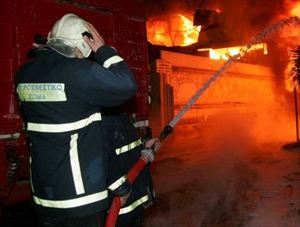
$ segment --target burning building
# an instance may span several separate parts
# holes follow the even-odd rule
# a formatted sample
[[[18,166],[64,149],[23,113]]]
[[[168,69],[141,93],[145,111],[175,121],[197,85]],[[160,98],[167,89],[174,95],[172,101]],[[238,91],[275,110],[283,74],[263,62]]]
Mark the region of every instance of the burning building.
[[[213,10],[205,10],[188,11],[183,2],[180,3],[181,7],[173,3],[167,11],[150,14],[147,23],[147,30],[148,40],[151,44],[150,49],[150,60],[161,59],[156,65],[159,75],[154,75],[152,79],[154,105],[160,102],[161,116],[163,125],[167,123],[205,82],[215,72],[229,59],[237,55],[247,47],[247,43],[251,37],[271,22],[289,16],[294,16],[298,14],[299,3],[291,1],[260,2],[255,0],[255,13],[253,8],[247,8],[251,2],[239,3],[239,7],[231,7],[238,3],[234,0],[224,3],[220,1],[202,2],[202,7],[209,7]],[[243,109],[253,109],[253,105],[264,106],[268,103],[273,105],[280,99],[276,93],[280,89],[286,97],[286,90],[281,88],[284,83],[284,69],[287,63],[287,47],[292,45],[289,39],[295,41],[298,33],[294,31],[295,26],[288,26],[276,34],[274,38],[282,42],[275,42],[270,39],[263,39],[258,43],[251,43],[251,47],[247,49],[248,53],[238,60],[236,64],[228,70],[216,84],[212,85],[203,96],[186,115],[183,122],[200,123],[207,123],[211,117],[221,110],[236,108],[237,112]],[[264,19],[254,18],[264,14]],[[196,7],[200,2],[192,1]],[[268,11],[272,5],[272,12]],[[158,81],[160,86],[155,86]],[[234,14],[230,15],[235,10]]]
[[[293,201],[299,201],[299,154],[293,155],[282,152],[281,148],[282,142],[294,138],[294,128],[290,127],[294,123],[293,109],[292,96],[285,87],[284,72],[288,62],[288,48],[299,41],[298,30],[299,24],[289,24],[284,21],[283,26],[277,26],[276,22],[291,16],[300,16],[297,12],[299,1],[240,1],[236,0],[220,1],[195,1],[160,1],[159,7],[152,11],[149,21],[154,21],[166,12],[170,15],[182,15],[191,21],[193,12],[187,10],[188,6],[194,8],[212,9],[218,12],[214,26],[193,23],[193,27],[179,28],[160,22],[156,26],[163,25],[164,28],[157,28],[157,33],[151,28],[148,41],[153,44],[149,46],[152,71],[152,117],[160,108],[161,128],[178,114],[194,94],[204,87],[211,77],[221,70],[222,74],[214,83],[210,83],[205,91],[178,123],[172,138],[166,142],[154,168],[154,182],[158,187],[157,193],[159,201],[158,206],[148,217],[147,226],[201,226],[205,227],[220,226],[244,226],[248,227],[269,226],[285,226],[294,227],[299,226],[299,204]],[[201,26],[198,38],[189,44],[175,42],[171,27],[176,31],[188,31],[196,29]],[[256,34],[263,34],[259,42],[250,42],[252,49],[249,49],[249,39]],[[273,29],[266,29],[272,36],[259,32],[275,22]],[[233,59],[235,63],[223,70],[223,66]],[[248,48],[249,52],[242,58],[239,54]],[[153,37],[160,41],[154,43]]]

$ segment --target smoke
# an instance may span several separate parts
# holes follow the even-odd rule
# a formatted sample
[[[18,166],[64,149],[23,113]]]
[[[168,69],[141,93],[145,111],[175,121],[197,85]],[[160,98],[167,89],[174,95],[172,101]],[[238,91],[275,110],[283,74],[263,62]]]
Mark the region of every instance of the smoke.
[[[245,40],[254,34],[280,15],[287,13],[287,5],[292,1],[280,0],[265,1],[257,0],[215,0],[160,0],[154,1],[148,0],[144,0],[146,7],[146,12],[149,17],[157,16],[161,16],[165,14],[178,13],[176,12],[193,14],[196,9],[206,9],[219,10],[221,14],[219,19],[219,23],[227,39],[232,41]]]
[[[200,34],[199,46],[215,46],[221,43],[238,44],[246,43],[250,38],[262,30],[268,25],[277,21],[283,17],[288,17],[292,15],[291,11],[295,5],[300,3],[299,0],[272,0],[267,1],[255,0],[176,0],[158,0],[154,1],[150,0],[143,0],[145,5],[146,13],[148,18],[165,18],[177,13],[193,16],[196,9],[208,9],[220,12],[217,20],[219,27]],[[292,30],[284,30],[275,39],[283,38],[290,41],[295,41],[295,39],[289,37]],[[278,48],[280,49],[285,46],[286,42],[277,42]],[[285,43],[281,47],[280,43]]]
[[[292,122],[285,115],[276,103],[261,103],[248,107],[249,111],[243,112],[223,109],[214,119],[213,124],[205,125],[177,125],[172,135],[164,143],[155,163],[154,182],[157,188],[158,202],[156,206],[147,216],[145,226],[169,227],[178,226],[186,227],[191,226],[208,227],[241,226],[249,212],[249,207],[253,207],[255,200],[255,190],[258,173],[256,167],[253,163],[257,161],[268,162],[273,161],[266,151],[274,149],[278,150],[279,146],[293,139],[294,128],[289,128]]]
[[[207,9],[219,11],[220,13],[217,19],[219,27],[200,34],[199,45],[206,46],[215,46],[219,44],[240,44],[245,43],[253,36],[270,24],[275,22],[285,17],[296,16],[300,16],[300,0],[271,0],[267,1],[255,0],[174,0],[158,0],[154,1],[150,0],[140,0],[144,1],[146,12],[148,18],[167,18],[178,13],[193,16],[196,9]],[[298,42],[298,38],[294,37],[300,37],[299,29],[290,28],[280,31],[277,36],[274,35],[270,44],[275,46],[279,49],[284,49],[283,54],[286,52],[286,46],[292,43]],[[298,11],[294,7],[298,5]],[[272,43],[273,39],[276,40]]]
[[[282,0],[269,1],[251,0],[243,1],[231,0],[229,1],[221,1],[221,9],[224,15],[223,16],[224,20],[222,25],[225,32],[228,38],[235,41],[242,40],[248,40],[252,36],[269,24],[278,14],[284,10],[283,4]]]

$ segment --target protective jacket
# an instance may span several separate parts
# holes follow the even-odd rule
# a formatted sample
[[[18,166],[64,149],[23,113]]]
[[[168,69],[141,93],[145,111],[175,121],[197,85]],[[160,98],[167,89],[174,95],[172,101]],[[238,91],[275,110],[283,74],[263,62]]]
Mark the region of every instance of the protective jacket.
[[[98,62],[92,62],[85,59],[67,58],[48,48],[42,48],[34,59],[22,66],[16,75],[16,83],[17,91],[26,123],[30,146],[31,177],[33,196],[33,200],[40,212],[50,215],[62,215],[67,217],[88,215],[108,208],[108,193],[107,188],[108,166],[108,154],[105,147],[102,123],[101,106],[115,106],[119,105],[134,95],[136,91],[136,85],[134,77],[126,64],[113,48],[106,45],[98,49],[95,55]]]
[[[115,115],[116,111],[112,113],[108,111],[114,108],[105,108],[103,116],[103,127],[106,128],[105,133],[107,140],[107,147],[110,148],[110,158],[108,183],[111,194],[113,196],[118,194],[118,188],[127,187],[126,176],[129,171],[141,156],[141,151],[144,147],[142,140],[139,137],[133,124],[129,120],[128,116],[125,114]],[[125,205],[120,210],[118,220],[119,226],[123,225],[119,223],[126,223],[136,216],[141,215],[143,212],[145,206],[151,203],[153,198],[152,191],[152,184],[149,166],[146,166],[139,175],[131,187],[131,193]]]

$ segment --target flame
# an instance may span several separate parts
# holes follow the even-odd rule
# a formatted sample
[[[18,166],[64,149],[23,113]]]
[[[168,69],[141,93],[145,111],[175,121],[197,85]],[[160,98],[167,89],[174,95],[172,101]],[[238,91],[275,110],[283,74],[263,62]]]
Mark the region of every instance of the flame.
[[[281,38],[282,36],[289,44],[294,45],[298,45],[300,40],[300,30],[298,25],[293,25],[295,26],[290,26],[285,28],[282,32]],[[289,16],[295,16],[300,17],[300,2],[298,1],[299,2],[290,5],[291,9],[290,8]]]
[[[292,9],[291,8],[290,15],[293,16],[300,16],[300,2],[296,3]]]
[[[198,51],[209,51],[209,56],[211,59],[218,60],[228,60],[229,58],[239,54],[241,51],[246,49],[246,46],[235,46],[237,47],[233,47],[214,49],[211,48],[207,49],[198,49]],[[268,54],[267,45],[266,43],[260,43],[254,45],[250,48],[249,48],[248,52],[250,51],[262,49],[263,50],[265,55]]]
[[[171,16],[169,20],[161,20],[149,19],[147,22],[147,35],[148,41],[154,45],[175,46],[187,46],[197,42],[199,34],[201,30],[201,26],[193,26],[193,22],[187,17],[180,14],[176,14]]]

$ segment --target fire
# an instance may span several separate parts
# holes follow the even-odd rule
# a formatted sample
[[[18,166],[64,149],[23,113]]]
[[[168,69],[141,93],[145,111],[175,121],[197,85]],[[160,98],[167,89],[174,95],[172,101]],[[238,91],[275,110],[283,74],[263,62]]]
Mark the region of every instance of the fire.
[[[211,59],[218,60],[228,60],[229,58],[239,54],[241,51],[242,50],[246,49],[246,46],[235,46],[237,47],[233,47],[214,49],[211,48],[207,49],[198,49],[198,51],[209,51],[209,56]],[[264,54],[268,54],[267,45],[266,43],[260,43],[252,46],[248,51],[258,50],[262,49],[264,52]]]
[[[173,15],[167,20],[163,20],[149,19],[147,22],[147,35],[148,41],[155,45],[174,46],[187,46],[197,42],[199,34],[201,30],[201,26],[193,26],[193,22],[187,17],[180,14]]]
[[[290,12],[290,15],[293,16],[300,16],[300,2],[299,2],[297,3],[296,3]]]
[[[294,26],[286,27],[283,31],[281,37],[283,37],[288,43],[292,45],[295,45],[299,44],[300,38],[300,30],[298,25]],[[290,9],[288,17],[289,16],[295,16],[300,17],[300,2],[298,1],[297,3],[291,4],[290,5]]]
[[[285,47],[286,46],[294,46],[299,44],[300,40],[300,30],[298,25],[294,25],[286,27],[281,31],[280,36],[283,39]],[[286,4],[287,12],[288,13],[280,15],[283,17],[288,17],[295,16],[300,17],[300,1],[286,1]]]

